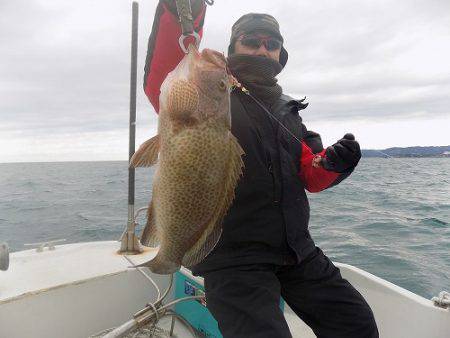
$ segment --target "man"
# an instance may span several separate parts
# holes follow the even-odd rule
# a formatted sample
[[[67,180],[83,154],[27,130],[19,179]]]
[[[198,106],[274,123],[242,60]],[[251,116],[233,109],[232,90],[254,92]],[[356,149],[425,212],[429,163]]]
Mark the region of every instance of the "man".
[[[310,326],[318,338],[378,338],[377,328],[371,309],[360,294],[341,276],[339,271],[314,243],[308,231],[309,207],[305,190],[317,192],[338,184],[354,170],[361,156],[359,146],[351,134],[324,150],[319,135],[306,129],[298,112],[308,105],[283,94],[276,78],[286,64],[288,57],[278,23],[272,16],[265,14],[246,14],[233,25],[227,59],[230,71],[251,93],[253,98],[237,89],[231,93],[232,132],[245,152],[244,161],[245,169],[236,189],[236,197],[224,221],[222,236],[214,250],[199,264],[193,268],[193,273],[204,276],[207,306],[217,321],[224,337],[255,337],[268,338],[292,337],[279,305],[280,295],[299,317]],[[145,70],[144,89],[154,107],[158,111],[160,86],[165,77],[178,63],[184,55],[177,42],[181,32],[173,0],[161,0],[158,6],[149,43]],[[202,0],[194,0],[192,4],[195,30],[201,35],[206,8]],[[314,165],[318,154],[323,158],[321,166]]]

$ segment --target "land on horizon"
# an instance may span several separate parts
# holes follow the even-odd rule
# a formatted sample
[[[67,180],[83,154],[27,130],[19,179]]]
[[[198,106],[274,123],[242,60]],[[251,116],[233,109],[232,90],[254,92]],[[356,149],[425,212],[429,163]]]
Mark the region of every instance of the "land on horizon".
[[[402,157],[400,158],[409,157],[445,157],[450,158],[450,146],[427,146],[423,147],[419,146],[412,147],[393,147],[385,149],[380,150],[370,149],[362,149],[362,157],[379,157],[383,158],[390,157]]]
[[[450,145],[446,146],[424,146],[402,147],[392,147],[384,149],[362,149],[362,157],[367,158],[450,158]],[[49,163],[72,162],[115,162],[128,161],[124,159],[96,160],[98,161],[74,159],[76,160],[64,160],[60,161],[56,160],[50,161],[42,161],[0,162],[0,164],[9,163]]]

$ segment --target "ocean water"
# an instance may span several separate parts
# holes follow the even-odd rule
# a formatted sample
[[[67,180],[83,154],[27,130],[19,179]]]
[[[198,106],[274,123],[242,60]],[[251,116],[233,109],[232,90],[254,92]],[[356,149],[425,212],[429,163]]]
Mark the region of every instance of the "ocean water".
[[[353,175],[338,186],[316,194],[309,194],[311,209],[310,231],[315,241],[332,260],[356,266],[427,298],[437,295],[441,291],[450,289],[450,159],[391,159],[369,158],[362,160]],[[24,244],[64,238],[68,243],[118,239],[126,225],[127,217],[127,190],[128,174],[126,162],[67,162],[63,163],[38,163],[0,164],[0,242],[7,241],[12,251],[25,250]],[[150,198],[152,169],[138,169],[136,175],[136,208],[146,206]],[[144,214],[138,221],[145,225]]]

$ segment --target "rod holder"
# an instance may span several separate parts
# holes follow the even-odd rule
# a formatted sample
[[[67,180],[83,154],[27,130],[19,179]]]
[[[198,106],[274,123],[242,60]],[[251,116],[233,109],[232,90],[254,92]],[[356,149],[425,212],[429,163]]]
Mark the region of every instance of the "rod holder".
[[[135,233],[136,231],[136,225],[134,213],[134,206],[129,204],[128,213],[128,221],[126,230],[122,236],[120,242],[121,240],[121,247],[119,253],[121,254],[130,255],[139,254],[143,252],[138,239]]]
[[[5,271],[8,270],[9,266],[9,248],[7,244],[8,243],[1,243],[0,246],[0,269],[1,271]]]

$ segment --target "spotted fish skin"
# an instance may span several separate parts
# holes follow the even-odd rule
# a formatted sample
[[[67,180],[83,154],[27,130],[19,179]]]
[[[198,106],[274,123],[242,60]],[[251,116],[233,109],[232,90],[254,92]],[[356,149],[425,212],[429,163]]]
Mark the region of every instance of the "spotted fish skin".
[[[191,46],[189,52],[177,67],[168,75],[161,88],[158,135],[143,144],[132,159],[132,166],[149,166],[157,163],[153,179],[152,198],[149,209],[147,224],[141,238],[141,244],[149,246],[159,246],[159,251],[154,259],[141,265],[149,267],[154,273],[169,274],[178,270],[181,265],[189,267],[198,263],[212,250],[220,237],[222,226],[222,221],[233,201],[235,188],[243,169],[242,156],[244,152],[231,132],[230,97],[230,88],[225,59],[221,53],[207,49],[200,53]]]

